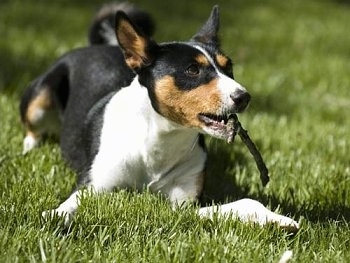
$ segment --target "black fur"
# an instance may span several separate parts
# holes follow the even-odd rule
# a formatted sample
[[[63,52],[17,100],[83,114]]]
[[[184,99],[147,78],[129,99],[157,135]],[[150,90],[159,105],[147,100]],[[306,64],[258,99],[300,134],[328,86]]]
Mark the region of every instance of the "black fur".
[[[20,106],[23,118],[28,102],[42,89],[48,86],[53,98],[58,102],[61,119],[60,144],[63,156],[73,169],[77,171],[82,177],[89,168],[97,152],[102,124],[102,116],[105,106],[112,94],[120,89],[129,85],[136,74],[127,66],[123,53],[119,47],[104,45],[96,45],[71,51],[62,57],[47,71],[42,74],[26,91]],[[159,112],[154,90],[156,80],[166,75],[173,75],[177,86],[186,91],[207,83],[217,74],[211,65],[201,69],[201,77],[189,81],[186,71],[189,66],[197,62],[193,59],[201,52],[187,44],[175,42],[158,45],[145,35],[151,45],[148,51],[153,59],[137,71],[140,83],[145,87],[147,87],[153,107]],[[213,42],[207,43],[195,42],[209,52],[219,52]],[[169,65],[170,60],[174,66]],[[203,143],[201,135],[201,145]]]
[[[62,121],[62,129],[60,135],[60,142],[63,156],[74,169],[81,172],[92,159],[95,149],[85,151],[84,133],[87,117],[97,113],[88,113],[95,104],[99,105],[98,101],[103,98],[108,94],[130,84],[135,75],[127,66],[125,63],[123,55],[118,47],[108,46],[90,46],[92,47],[78,49],[68,53],[58,60],[49,70],[45,72],[31,84],[25,92],[20,105],[22,120],[24,119],[25,111],[30,100],[36,96],[40,90],[49,85],[49,91],[55,93],[51,95],[57,102]],[[92,111],[98,111],[94,107]]]
[[[123,56],[119,49],[115,47],[99,46],[101,47],[95,47],[80,49],[70,54],[66,62],[70,64],[71,71],[69,81],[70,87],[75,87],[70,89],[70,97],[73,100],[68,99],[65,111],[70,113],[63,118],[61,137],[61,146],[64,158],[68,160],[72,167],[79,171],[86,166],[93,157],[83,150],[84,145],[83,140],[84,122],[90,109],[102,98],[108,94],[130,84],[135,74],[126,66]]]
[[[214,6],[214,7],[209,18],[206,22],[201,28],[193,37],[192,39],[193,41],[203,43],[207,45],[214,45],[217,49],[220,45],[218,34],[220,24],[219,17],[219,11],[218,6]]]
[[[114,31],[115,25],[115,15],[117,11],[123,11],[130,19],[139,28],[148,36],[152,36],[155,30],[154,22],[151,16],[146,12],[129,3],[110,3],[103,6],[98,11],[93,19],[91,24],[89,28],[88,37],[89,44],[91,45],[110,44],[111,39],[115,39],[115,35]]]
[[[201,52],[186,44],[176,43],[161,46],[161,51],[159,52],[157,60],[152,70],[154,71],[153,75],[155,75],[161,78],[166,75],[170,75],[174,77],[176,86],[180,89],[186,90],[190,90],[196,88],[200,86],[208,83],[218,75],[212,65],[206,66],[199,65],[195,58],[202,53]],[[198,76],[192,77],[192,79],[188,72],[188,68],[192,66],[197,67],[199,72]],[[171,65],[169,65],[169,61],[172,61]]]

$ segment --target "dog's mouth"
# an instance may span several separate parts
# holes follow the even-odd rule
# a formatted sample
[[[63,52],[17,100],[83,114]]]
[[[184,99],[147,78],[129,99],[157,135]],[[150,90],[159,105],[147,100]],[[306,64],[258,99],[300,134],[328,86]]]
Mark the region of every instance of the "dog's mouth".
[[[226,126],[228,122],[230,115],[223,115],[205,114],[199,114],[198,116],[199,120],[203,122],[207,127],[210,127],[215,130],[219,130],[226,129]]]
[[[224,115],[219,115],[202,113],[198,115],[198,119],[204,124],[203,130],[208,134],[214,137],[221,139],[228,140],[234,136],[235,130],[234,132],[233,117],[233,113],[228,114]]]

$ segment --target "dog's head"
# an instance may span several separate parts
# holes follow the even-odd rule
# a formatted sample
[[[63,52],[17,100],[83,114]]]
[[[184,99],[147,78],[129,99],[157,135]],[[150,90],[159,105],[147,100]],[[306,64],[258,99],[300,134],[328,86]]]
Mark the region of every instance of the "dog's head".
[[[251,97],[244,88],[233,79],[232,66],[231,60],[221,52],[218,36],[219,22],[219,13],[217,5],[212,11],[210,17],[200,30],[195,34],[189,42],[175,42],[158,44],[147,37],[122,13],[118,12],[116,16],[116,33],[119,44],[124,54],[127,65],[137,73],[140,83],[147,88],[154,108],[158,113],[171,120],[184,126],[198,129],[217,138],[227,139],[229,135],[226,126],[229,115],[241,112],[246,108]]]

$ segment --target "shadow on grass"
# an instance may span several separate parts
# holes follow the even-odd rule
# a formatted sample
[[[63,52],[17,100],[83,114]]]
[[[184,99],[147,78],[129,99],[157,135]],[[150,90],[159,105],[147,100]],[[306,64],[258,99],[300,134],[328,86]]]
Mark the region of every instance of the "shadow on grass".
[[[202,200],[203,204],[208,203],[212,201],[217,202],[222,202],[226,201],[227,197],[233,197],[233,198],[241,196],[242,194],[246,194],[245,190],[238,187],[237,186],[232,175],[228,170],[227,167],[232,166],[230,155],[226,148],[219,146],[214,150],[209,148],[208,154],[208,158],[205,177],[205,183],[203,192],[202,196]]]
[[[232,145],[228,145],[224,142],[209,138],[210,142],[208,144],[208,157],[204,189],[201,201],[202,204],[219,203],[240,199],[248,196],[249,188],[238,183],[234,174],[235,167],[244,167],[252,160],[248,160],[245,154],[241,151],[236,151]]]
[[[278,207],[282,214],[288,215],[297,219],[302,217],[311,222],[345,221],[350,223],[350,207],[340,203],[334,203],[332,199],[328,203],[318,204],[317,201],[301,202],[294,197],[297,195],[295,190],[291,188],[282,196],[272,193],[267,194],[262,185],[255,191],[251,191],[251,187],[246,184],[242,184],[234,173],[234,171],[239,171],[239,167],[247,167],[250,162],[254,162],[253,157],[247,155],[242,148],[236,149],[232,146],[220,141],[210,139],[208,150],[208,157],[207,170],[203,194],[200,201],[201,206],[221,203],[221,204],[245,198],[251,198],[257,200],[265,205],[269,204],[273,210]],[[256,179],[252,177],[252,184],[256,184]],[[259,140],[257,144],[259,149]]]

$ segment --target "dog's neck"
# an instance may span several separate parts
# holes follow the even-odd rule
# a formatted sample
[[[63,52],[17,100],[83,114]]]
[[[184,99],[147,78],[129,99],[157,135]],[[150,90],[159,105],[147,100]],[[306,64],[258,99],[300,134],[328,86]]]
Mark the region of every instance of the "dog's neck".
[[[139,82],[138,77],[136,77],[131,84],[118,92],[111,100],[107,106],[104,118],[104,125],[101,136],[101,148],[105,147],[123,152],[123,156],[129,156],[124,152],[129,152],[129,155],[137,158],[141,157],[146,169],[150,169],[152,173],[162,175],[180,163],[184,162],[197,152],[199,147],[197,142],[199,134],[197,130],[187,128],[167,119],[156,112],[151,103],[147,88],[143,87]]]

